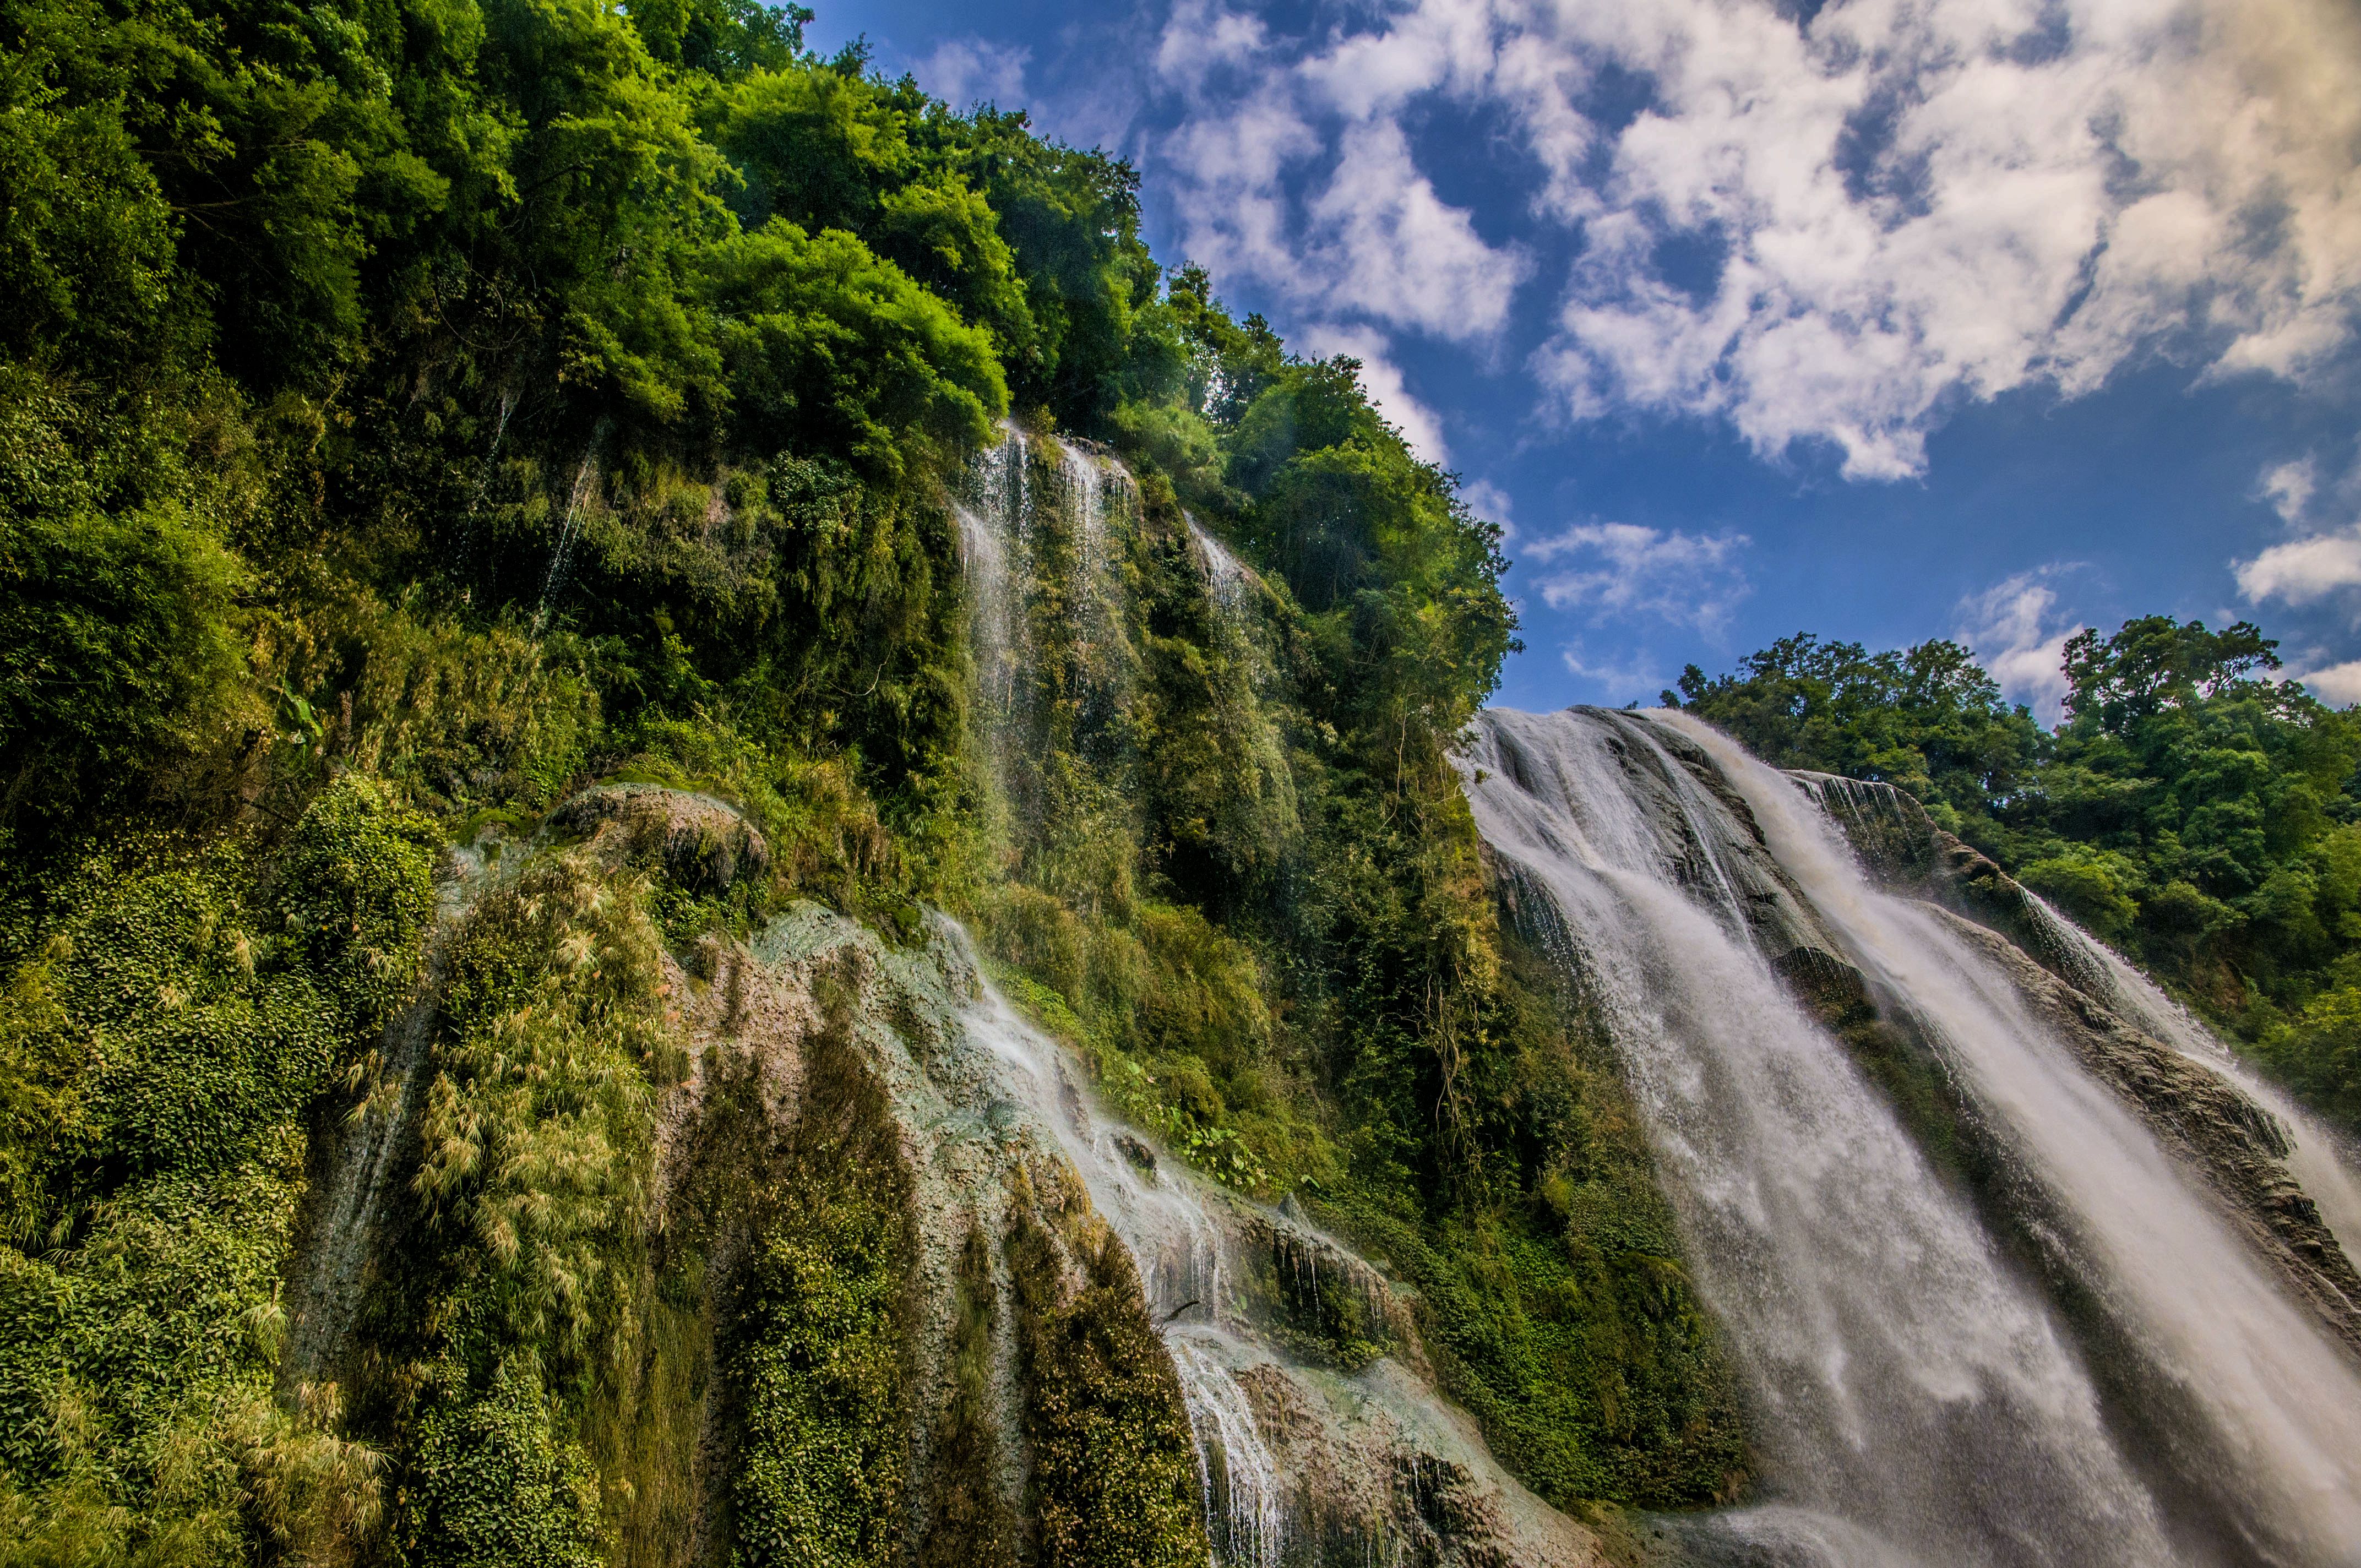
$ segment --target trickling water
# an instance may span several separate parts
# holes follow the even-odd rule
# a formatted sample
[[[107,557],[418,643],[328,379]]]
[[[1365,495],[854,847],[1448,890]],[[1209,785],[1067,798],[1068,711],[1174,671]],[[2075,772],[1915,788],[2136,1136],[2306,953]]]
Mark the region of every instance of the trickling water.
[[[593,455],[587,452],[580,463],[557,541],[553,552],[533,628],[533,635],[536,640],[543,634],[552,608],[565,590],[573,548],[579,532],[579,522],[594,466]]]
[[[2091,1377],[2035,1289],[2006,1268],[1964,1200],[1946,1188],[1839,1043],[1794,999],[1751,937],[1770,885],[1730,806],[1665,753],[1650,724],[1626,716],[1579,710],[1544,717],[1493,710],[1479,717],[1465,769],[1476,820],[1488,843],[1554,906],[1580,981],[1616,1038],[1697,1269],[1750,1388],[1768,1486],[1782,1506],[1725,1518],[1721,1542],[1784,1562],[1843,1564],[2109,1564],[2144,1568],[2174,1562],[2152,1505],[2104,1426]]]
[[[1200,557],[1212,598],[1225,612],[1235,615],[1244,608],[1249,585],[1249,572],[1235,554],[1191,515],[1184,511],[1184,519]]]
[[[1191,1426],[1217,1560],[1235,1568],[1278,1568],[1282,1533],[1281,1487],[1243,1389],[1215,1350],[1233,1314],[1224,1230],[1191,1179],[1166,1161],[1141,1161],[1118,1128],[1097,1121],[1068,1076],[1058,1046],[1020,1016],[997,989],[985,982],[964,1021],[970,1036],[1012,1068],[1008,1081],[1082,1178],[1094,1207],[1133,1255],[1150,1311],[1173,1355]]]
[[[989,713],[1005,716],[1013,708],[1024,651],[1022,617],[1012,590],[1009,546],[997,528],[966,506],[953,508],[961,532],[963,574],[972,603],[971,631],[978,672],[979,696]]]
[[[281,1375],[288,1387],[324,1380],[331,1372],[357,1310],[376,1244],[385,1192],[418,1103],[440,1006],[444,967],[450,941],[481,889],[485,870],[480,855],[465,850],[452,851],[452,874],[440,888],[434,923],[427,939],[423,975],[410,1003],[388,1023],[381,1037],[377,1084],[348,1119],[347,1144],[332,1169],[321,1210],[313,1223],[309,1255],[298,1290]]]
[[[1281,1536],[1279,1490],[1276,1469],[1239,1385],[1198,1332],[1170,1332],[1165,1336],[1181,1382],[1196,1442],[1201,1484],[1207,1500],[1209,1530],[1217,1561],[1249,1568],[1278,1568]]]
[[[508,425],[519,398],[512,388],[501,391],[494,434],[485,456],[462,523],[458,566],[463,581],[472,577],[476,556],[476,522],[496,471],[497,463]],[[472,597],[471,587],[465,591]]]
[[[1973,1102],[2046,1192],[2073,1234],[2059,1239],[2134,1357],[2138,1394],[2172,1411],[2164,1460],[2238,1541],[2220,1549],[2269,1562],[2348,1565],[2361,1556],[2361,1373],[2263,1268],[2158,1140],[2031,1014],[2007,977],[1934,909],[1872,886],[1836,828],[1792,780],[1759,763],[1718,731],[1677,712],[1658,719],[1701,747],[1751,809],[1772,854],[1875,987],[1905,1005]]]
[[[2202,1023],[2110,948],[2028,893],[2037,919],[2070,968],[2070,977],[2080,988],[2191,1060],[2222,1076],[2272,1114],[2287,1132],[2290,1147],[2287,1166],[2349,1258],[2361,1260],[2361,1182],[2336,1135],[2282,1091],[2244,1063]]]

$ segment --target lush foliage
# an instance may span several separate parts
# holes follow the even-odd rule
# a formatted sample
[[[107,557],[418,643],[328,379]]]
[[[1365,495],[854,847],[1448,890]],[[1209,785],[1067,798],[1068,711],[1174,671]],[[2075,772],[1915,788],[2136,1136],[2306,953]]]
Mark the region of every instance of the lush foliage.
[[[652,1213],[657,1102],[679,1069],[661,975],[709,933],[743,934],[796,893],[915,938],[928,902],[968,914],[1022,996],[1087,1053],[1110,1100],[1214,1178],[1375,1238],[1424,1289],[1422,1327],[1506,1454],[1552,1497],[1691,1501],[1724,1489],[1739,1453],[1724,1388],[1643,1180],[1617,1088],[1502,938],[1449,753],[1514,641],[1496,532],[1380,419],[1350,360],[1307,362],[1141,244],[1133,171],[989,108],[964,115],[801,40],[802,12],[731,0],[0,1],[0,840],[9,864],[0,1040],[0,1201],[6,1223],[1,1517],[36,1561],[142,1552],[169,1534],[192,1560],[392,1552],[414,1563],[612,1561],[679,1491],[681,1389],[720,1366],[744,1386],[746,1553],[885,1552],[858,1519],[892,1511],[902,1415],[861,1416],[893,1376],[907,1194],[871,1142],[839,1188],[766,1213],[747,1292],[714,1327],[704,1235]],[[1081,1285],[1035,1270],[1022,1306],[1045,1391],[1029,1419],[1045,1553],[1161,1563],[1201,1552],[1184,1449],[1118,1246],[1052,1216],[1027,1245],[1069,1254]],[[1109,444],[1139,477],[1104,621],[1071,596],[1081,535],[1051,530],[1027,592],[1038,685],[1011,734],[988,735],[955,505],[1005,417]],[[278,1305],[320,1136],[357,1137],[412,1092],[380,1027],[424,971],[444,992],[415,1087],[418,1140],[335,1398],[293,1390]],[[740,806],[772,848],[764,878],[724,892],[555,850],[482,903],[428,965],[427,840],[515,843],[584,784],[604,778],[703,788]],[[1192,529],[1247,558],[1249,609],[1209,591]],[[1314,1322],[1306,1343],[1349,1364],[1375,1344],[1369,1325]]]
[[[2053,733],[2042,731],[2023,708],[2010,708],[1962,649],[1938,641],[1895,654],[1793,637],[1747,659],[1737,674],[1708,681],[1692,666],[1675,700],[1723,726],[1773,762],[1888,781],[1919,795],[1942,821],[2101,936],[2119,944],[2223,1024],[2313,1102],[2361,1128],[2361,715],[2329,708],[2296,683],[2275,680],[2276,645],[2245,622],[2220,631],[2156,615],[2128,621],[2108,638],[2086,630],[2065,646],[2066,718]]]
[[[9,1245],[0,1251],[0,1443],[14,1521],[4,1550],[27,1561],[238,1561],[257,1537],[335,1557],[354,1548],[382,1508],[379,1454],[339,1441],[333,1401],[284,1415],[272,1394],[285,1319],[279,1296],[304,1184],[303,1110],[359,1057],[410,981],[431,902],[425,824],[356,777],[325,791],[279,846],[230,838],[199,849],[161,835],[120,841],[89,855],[49,885],[37,948],[18,948],[0,1055]]]

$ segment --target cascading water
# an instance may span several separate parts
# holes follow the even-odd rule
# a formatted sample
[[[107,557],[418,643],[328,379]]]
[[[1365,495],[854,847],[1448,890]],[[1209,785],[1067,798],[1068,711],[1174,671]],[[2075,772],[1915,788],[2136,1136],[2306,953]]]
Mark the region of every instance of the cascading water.
[[[1234,1304],[1225,1276],[1226,1230],[1194,1181],[1166,1161],[1140,1162],[1116,1127],[1098,1122],[1067,1076],[1057,1044],[1024,1020],[996,989],[982,981],[978,1001],[964,1019],[969,1035],[1009,1067],[1008,1085],[1082,1178],[1094,1207],[1132,1253],[1152,1313],[1172,1354],[1191,1420],[1217,1561],[1239,1568],[1278,1568],[1282,1537],[1281,1486],[1272,1460],[1256,1428],[1251,1406],[1221,1352],[1235,1343]]]
[[[1250,577],[1248,570],[1228,548],[1202,525],[1194,516],[1184,512],[1184,519],[1202,562],[1211,596],[1225,613],[1236,615],[1245,606]]]
[[[1837,1040],[1794,999],[1752,935],[1777,898],[1775,879],[1746,858],[1753,841],[1729,807],[1665,751],[1651,724],[1622,715],[1576,711],[1544,717],[1494,711],[1481,716],[1464,767],[1479,830],[1525,887],[1546,896],[1581,985],[1615,1036],[1695,1262],[1751,1387],[1773,1506],[1720,1517],[1697,1551],[1736,1550],[1743,1560],[1840,1564],[2114,1564],[2140,1568],[2175,1561],[2153,1505],[2107,1430],[2089,1373],[2032,1286],[2013,1274],[1963,1199],[1947,1188]]]
[[[1861,872],[1836,829],[1800,789],[1706,726],[1676,715],[1668,719],[1704,749],[1751,807],[1773,853],[1867,975],[1910,1010],[1969,1095],[2048,1195],[2072,1234],[2059,1245],[2078,1262],[2136,1365],[2128,1376],[2169,1409],[2166,1459],[2181,1487],[2210,1495],[2217,1550],[2274,1562],[2330,1564],[2361,1562],[2361,1373],[2257,1261],[2188,1173],[2109,1089],[2084,1073],[2068,1048],[2030,1014],[2010,981],[1934,909],[1877,890]]]
[[[1181,1379],[1208,1502],[1208,1528],[1221,1561],[1245,1568],[1278,1568],[1282,1517],[1279,1482],[1244,1393],[1217,1351],[1232,1314],[1223,1267],[1225,1236],[1192,1182],[1172,1168],[1144,1169],[1122,1148],[1116,1129],[1096,1123],[1063,1078],[1056,1046],[1020,1017],[987,983],[967,1021],[971,1035],[1011,1066],[1023,1099],[1082,1177],[1095,1206],[1130,1250]],[[961,529],[985,740],[1006,789],[1012,744],[1037,667],[1025,591],[1044,552],[1066,552],[1064,630],[1074,640],[1082,687],[1104,696],[1119,689],[1114,643],[1120,636],[1120,585],[1112,525],[1137,518],[1137,488],[1121,466],[1062,439],[1055,444],[1054,486],[1031,482],[1027,439],[1012,425],[971,470],[968,496],[954,509]]]
[[[2222,1076],[2276,1118],[2289,1135],[2288,1168],[2314,1203],[2348,1257],[2361,1260],[2361,1182],[2336,1135],[2285,1093],[2241,1062],[2225,1044],[2117,953],[2035,896],[2028,894],[2037,919],[2081,988],[2191,1060]]]

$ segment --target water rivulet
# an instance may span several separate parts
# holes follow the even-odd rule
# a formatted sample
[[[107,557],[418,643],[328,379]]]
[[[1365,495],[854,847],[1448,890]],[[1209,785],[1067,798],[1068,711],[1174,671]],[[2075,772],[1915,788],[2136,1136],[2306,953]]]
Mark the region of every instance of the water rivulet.
[[[1722,1319],[1752,1393],[1767,1501],[1693,1530],[1701,1557],[1840,1564],[2344,1563],[2361,1561],[2361,1368],[2339,1334],[2339,1281],[2351,1276],[2276,1158],[2286,1145],[2269,1119],[2211,1073],[2177,1091],[2167,1048],[1938,897],[1939,877],[1912,888],[1878,874],[1820,804],[1825,787],[1766,769],[1715,731],[1683,717],[1572,710],[1552,716],[1488,712],[1464,765],[1477,817],[1525,925],[1550,945],[1619,1047],[1708,1297]],[[2257,1209],[2290,1206],[2298,1246]]]

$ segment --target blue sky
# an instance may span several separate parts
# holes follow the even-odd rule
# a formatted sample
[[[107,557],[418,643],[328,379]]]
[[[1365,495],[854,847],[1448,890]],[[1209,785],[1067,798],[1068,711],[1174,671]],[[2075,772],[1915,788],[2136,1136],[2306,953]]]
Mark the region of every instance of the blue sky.
[[[1798,629],[1885,646],[1953,635],[1975,647],[2012,696],[2054,713],[2058,644],[2076,629],[2148,612],[2259,622],[2323,696],[2361,701],[2361,11],[2334,0],[1473,0],[1235,6],[1225,0],[1009,0],[991,8],[918,0],[817,1],[816,47],[866,35],[876,64],[953,101],[1026,108],[1049,134],[1122,153],[1141,170],[1149,238],[1163,259],[1203,262],[1234,311],[1261,310],[1301,352],[1356,354],[1388,413],[1506,529],[1527,652],[1510,663],[1499,700],[1526,708],[1652,697],[1692,660],[1710,671]]]

